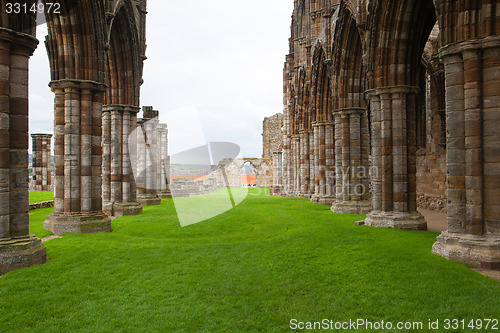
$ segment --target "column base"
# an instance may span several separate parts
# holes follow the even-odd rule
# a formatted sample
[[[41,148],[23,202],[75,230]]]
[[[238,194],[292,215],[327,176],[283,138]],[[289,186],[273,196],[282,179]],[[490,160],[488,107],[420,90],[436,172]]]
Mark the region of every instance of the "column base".
[[[375,211],[368,214],[365,221],[366,225],[373,227],[390,228],[406,230],[419,230],[423,231],[427,230],[427,223],[424,218],[420,213],[416,212],[411,213],[399,212],[377,212]]]
[[[111,216],[120,217],[118,216],[140,215],[143,211],[143,207],[137,202],[116,202],[112,203],[103,203],[103,211],[107,214]]]
[[[31,266],[44,264],[46,261],[46,248],[42,245],[41,240],[32,235],[18,238],[2,239],[0,241],[0,276],[14,270]]]
[[[171,192],[170,191],[166,191],[164,192],[160,192],[158,193],[158,197],[161,199],[172,199],[173,197]]]
[[[437,239],[436,243],[433,246],[432,253],[439,255],[449,260],[460,262],[479,267],[480,268],[492,270],[500,270],[500,240],[498,237],[490,236],[480,236],[443,232]]]
[[[319,204],[331,206],[334,201],[335,201],[335,197],[325,196],[316,195],[312,195],[311,199],[310,200],[311,202]]]
[[[335,201],[332,205],[331,209],[334,213],[343,214],[364,215],[369,214],[372,210],[372,206],[370,201]]]
[[[287,191],[283,193],[282,196],[286,198],[294,198],[298,196],[298,193],[294,191]]]
[[[282,192],[283,188],[279,186],[275,186],[277,187],[272,186],[270,189],[269,195],[270,193],[270,195],[281,196],[282,194]]]
[[[44,229],[53,232],[56,236],[65,233],[88,233],[111,232],[111,219],[102,211],[97,212],[83,213],[53,213],[49,215],[44,223]]]
[[[298,197],[301,198],[308,199],[310,200],[312,196],[311,194],[302,192],[298,194]]]
[[[137,201],[140,205],[145,206],[150,206],[159,205],[161,204],[161,200],[160,198],[156,196],[157,197],[149,197],[137,198]]]

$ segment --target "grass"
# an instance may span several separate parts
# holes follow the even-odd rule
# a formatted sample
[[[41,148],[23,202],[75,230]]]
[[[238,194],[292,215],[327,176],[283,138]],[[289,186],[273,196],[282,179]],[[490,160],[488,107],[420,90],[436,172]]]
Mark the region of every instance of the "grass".
[[[196,332],[290,332],[290,320],[317,321],[325,318],[342,321],[363,318],[373,321],[422,321],[427,325],[429,319],[445,319],[500,318],[500,283],[470,270],[463,264],[448,261],[430,253],[437,234],[353,226],[362,216],[332,214],[328,207],[313,204],[304,199],[271,197],[251,188],[250,195],[239,206],[207,221],[181,228],[171,200],[164,200],[161,206],[145,207],[143,215],[113,220],[113,233],[92,235],[72,234],[45,243],[49,260],[46,264],[12,272],[0,278],[0,327],[3,332],[58,332],[62,331],[103,332],[161,331]],[[31,216],[32,231],[39,235],[44,217],[50,210]]]
[[[31,204],[48,201],[54,200],[54,192],[52,191],[46,191],[40,192],[32,191],[34,192],[29,192],[29,204]]]
[[[53,208],[46,208],[44,209],[39,209],[30,211],[30,224],[29,226],[30,234],[33,234],[40,238],[42,238],[53,235],[53,233],[49,231],[43,230],[43,223],[48,215],[53,212]]]

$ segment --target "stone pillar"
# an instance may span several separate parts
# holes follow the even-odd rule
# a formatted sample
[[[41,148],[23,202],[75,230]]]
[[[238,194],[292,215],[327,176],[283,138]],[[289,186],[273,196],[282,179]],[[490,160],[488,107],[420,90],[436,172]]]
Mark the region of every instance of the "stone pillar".
[[[107,105],[103,107],[103,165],[102,169],[103,177],[103,210],[112,216],[137,215],[142,213],[142,206],[137,202],[136,191],[131,190],[135,187],[135,182],[132,170],[129,149],[129,137],[136,126],[137,122],[137,113],[141,110],[137,107],[122,105]]]
[[[96,82],[75,80],[52,81],[50,85],[55,95],[55,153],[54,157],[55,173],[55,188],[54,211],[47,219],[44,224],[44,228],[51,231],[55,234],[107,232],[111,232],[111,219],[102,211],[102,104],[105,85]]]
[[[282,193],[283,196],[287,196],[289,194],[291,187],[291,142],[290,138],[288,134],[285,134],[284,137],[283,158],[284,162],[283,171],[284,172],[283,177],[283,185],[284,187]],[[287,128],[286,121],[287,117],[285,117],[285,129]]]
[[[172,195],[169,186],[170,158],[168,154],[168,130],[166,124],[158,124],[157,132],[158,134],[158,143],[159,159],[159,163],[157,171],[158,179],[158,191],[159,189],[158,195],[161,199],[166,198],[172,198]]]
[[[32,134],[32,177],[35,191],[51,191],[52,166],[51,155],[51,142],[52,134]]]
[[[296,154],[295,156],[296,148],[296,143],[295,136],[291,135],[289,141],[290,139],[290,155],[289,160],[290,158],[289,179],[289,186],[288,190],[286,194],[289,197],[294,197],[296,194],[296,183],[295,179],[296,173]]]
[[[334,128],[334,124],[331,120],[325,123],[325,185],[325,197],[320,199],[320,203],[322,204],[331,206],[335,198],[335,155]]]
[[[310,198],[309,191],[310,169],[309,171],[310,166],[309,157],[309,135],[307,131],[302,130],[300,133],[300,191],[299,196],[303,198]]]
[[[336,213],[357,214],[368,214],[372,209],[369,199],[369,176],[368,145],[369,147],[368,136],[366,110],[361,108],[352,108],[334,112],[335,126],[336,185],[335,194],[336,198],[332,206],[332,211]]]
[[[293,162],[292,177],[292,185],[291,196],[296,197],[300,195],[300,136],[295,134],[292,138],[292,153],[293,159],[292,164]]]
[[[334,199],[334,154],[333,149],[334,145],[333,132],[333,123],[326,121],[313,123],[314,136],[315,170],[315,192],[311,199],[312,202],[331,206]]]
[[[310,162],[309,171],[309,197],[313,196],[315,192],[315,174],[316,170],[315,169],[315,146],[314,131],[312,130],[308,130],[309,144],[309,164]]]
[[[144,206],[160,205],[162,200],[158,197],[157,168],[158,153],[157,138],[158,112],[148,105],[143,108],[144,113],[143,118],[137,121],[139,129],[137,132],[138,137],[137,140],[137,177],[136,181],[137,187],[137,199],[140,204]]]
[[[28,61],[38,43],[36,39],[25,34],[20,34],[0,27],[0,189],[0,275],[16,269],[38,264],[43,264],[46,259],[46,251],[40,240],[29,233],[28,155]]]
[[[270,193],[272,195],[280,195],[282,194],[283,184],[283,153],[281,152],[273,152],[272,158],[273,164],[273,185],[271,186]]]
[[[411,230],[427,230],[427,225],[422,215],[417,212],[416,200],[416,99],[419,91],[418,87],[404,86],[396,86],[375,89],[367,92],[371,107],[372,141],[372,212],[367,216],[366,225],[377,227],[386,227]]]
[[[500,109],[499,105],[500,85],[499,76],[500,38],[497,36],[447,45],[440,50],[440,56],[444,60],[446,77],[447,151],[448,193],[448,230],[440,235],[433,247],[433,252],[451,260],[459,261],[490,269],[500,269],[500,132]]]

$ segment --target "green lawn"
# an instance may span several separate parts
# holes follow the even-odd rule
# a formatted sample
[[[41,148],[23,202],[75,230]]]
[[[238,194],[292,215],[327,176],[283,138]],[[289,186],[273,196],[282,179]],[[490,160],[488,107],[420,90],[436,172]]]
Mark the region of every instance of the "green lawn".
[[[52,191],[37,192],[33,191],[35,192],[29,192],[29,203],[32,204],[41,202],[54,200],[54,192]]]
[[[354,227],[354,222],[363,217],[333,214],[328,207],[313,204],[303,199],[272,197],[259,193],[259,189],[251,189],[248,198],[235,208],[210,220],[183,228],[179,226],[171,200],[165,200],[161,206],[145,207],[143,215],[113,220],[113,233],[88,235],[72,234],[45,243],[49,260],[45,265],[14,271],[0,278],[0,331],[15,332],[37,331],[42,332],[137,332],[141,331],[186,332],[289,332],[290,320],[319,321],[325,318],[341,321],[362,318],[374,321],[422,321],[427,325],[429,319],[445,319],[500,318],[500,283],[476,273],[465,266],[431,254],[431,248],[437,233]],[[43,214],[31,215],[32,231],[39,235],[44,218],[51,210],[45,210]]]

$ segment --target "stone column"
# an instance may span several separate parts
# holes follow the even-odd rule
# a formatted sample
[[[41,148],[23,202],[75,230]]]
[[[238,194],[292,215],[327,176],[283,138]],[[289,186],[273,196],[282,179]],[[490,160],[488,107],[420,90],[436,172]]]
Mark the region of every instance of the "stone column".
[[[273,164],[273,185],[271,186],[270,193],[272,195],[280,195],[282,194],[283,184],[283,153],[281,152],[273,152],[272,158]]]
[[[29,233],[29,226],[28,161],[28,62],[30,57],[38,44],[38,40],[25,34],[19,34],[7,29],[0,28],[0,274],[4,274],[12,270],[38,264],[43,264],[46,259],[46,251],[40,240]]]
[[[129,137],[136,126],[137,120],[138,107],[122,105],[107,105],[103,107],[103,165],[102,169],[103,177],[103,210],[112,216],[137,215],[142,213],[142,206],[137,202],[136,193],[131,190],[135,182],[131,166],[129,147]]]
[[[311,129],[312,130],[308,130],[309,144],[309,164],[310,162],[309,171],[309,177],[310,175],[309,184],[309,197],[313,196],[315,192],[315,174],[316,170],[315,169],[315,146],[314,131]]]
[[[309,171],[310,164],[309,159],[309,136],[307,131],[302,130],[300,133],[300,191],[299,196],[303,198],[310,198],[309,193],[309,182],[310,178]]]
[[[161,200],[158,196],[157,171],[157,161],[158,159],[157,140],[158,112],[148,105],[143,108],[143,119],[138,119],[137,144],[137,177],[136,181],[137,187],[137,199],[140,204],[144,206],[158,205],[161,204]]]
[[[500,269],[500,132],[500,112],[499,103],[500,87],[499,74],[500,38],[496,36],[482,39],[462,42],[445,46],[440,51],[440,56],[444,60],[446,77],[447,151],[448,193],[448,230],[440,235],[433,247],[433,252],[451,260],[459,261],[489,269]]]
[[[319,197],[321,191],[320,189],[321,185],[322,187],[320,178],[321,176],[320,172],[321,168],[320,155],[320,127],[319,123],[313,123],[312,126],[313,126],[314,150],[314,170],[315,177],[314,184],[315,190],[314,194],[311,199],[312,202],[317,202],[317,198]]]
[[[283,185],[284,187],[282,192],[282,196],[287,196],[290,191],[291,185],[291,147],[290,138],[288,134],[285,134],[284,137],[283,158],[284,162],[283,171],[284,172],[283,179]],[[287,118],[285,116],[285,123],[286,125],[286,120]],[[285,129],[287,128],[285,124]]]
[[[160,158],[158,167],[157,171],[158,179],[158,191],[159,189],[158,195],[161,199],[166,198],[173,198],[170,190],[168,181],[169,177],[170,163],[170,158],[168,154],[168,130],[166,124],[158,124],[157,132],[158,134],[158,142],[159,158]]]
[[[312,202],[331,206],[334,199],[334,162],[333,147],[334,143],[333,138],[333,123],[326,121],[313,123],[315,147],[314,146],[315,160],[315,192],[311,199]]]
[[[292,135],[292,154],[293,162],[292,160],[293,165],[292,174],[292,186],[290,195],[294,197],[299,196],[300,192],[300,139],[299,135]]]
[[[52,134],[32,134],[32,172],[34,188],[35,191],[50,191],[51,189],[52,168],[51,153],[51,142]]]
[[[44,224],[44,228],[51,231],[55,234],[107,232],[111,232],[111,219],[102,211],[102,104],[105,85],[96,82],[75,80],[52,81],[50,85],[55,95],[55,154],[54,158],[55,172],[55,189],[54,212],[48,217]]]
[[[372,209],[369,199],[369,181],[368,140],[368,136],[366,110],[361,108],[351,108],[334,112],[335,126],[336,185],[335,194],[336,198],[332,206],[332,211],[336,213],[359,214],[368,214]]]
[[[326,205],[331,206],[335,198],[335,155],[334,128],[334,124],[331,120],[325,123],[325,196],[320,199],[320,203]]]
[[[372,138],[372,189],[373,193],[372,202],[372,211],[367,217],[365,224],[376,227],[386,227],[411,230],[427,230],[427,225],[422,215],[417,212],[416,200],[416,99],[419,91],[418,87],[404,86],[377,88],[366,92],[370,100],[371,110]]]

